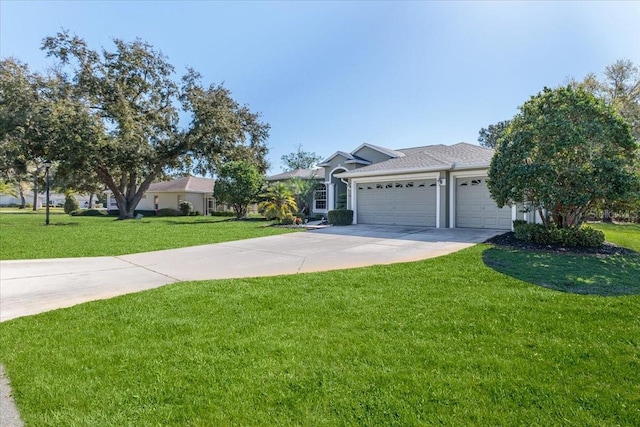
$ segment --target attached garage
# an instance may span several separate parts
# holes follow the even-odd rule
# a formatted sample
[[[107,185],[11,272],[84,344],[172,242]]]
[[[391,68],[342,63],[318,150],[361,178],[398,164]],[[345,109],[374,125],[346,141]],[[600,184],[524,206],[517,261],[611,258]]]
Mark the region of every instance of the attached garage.
[[[511,229],[512,217],[511,207],[498,208],[496,204],[491,197],[486,184],[486,176],[475,176],[471,177],[458,178],[455,180],[456,186],[455,193],[455,227],[480,228]]]
[[[356,188],[357,212],[357,223],[366,224],[395,225],[430,226],[436,226],[436,179],[415,179],[413,180],[400,180],[358,183]]]

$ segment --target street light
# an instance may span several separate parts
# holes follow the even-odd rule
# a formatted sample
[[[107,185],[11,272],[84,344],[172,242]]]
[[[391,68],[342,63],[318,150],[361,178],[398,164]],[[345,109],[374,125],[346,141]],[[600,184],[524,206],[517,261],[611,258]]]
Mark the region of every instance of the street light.
[[[50,161],[46,161],[44,164],[46,172],[46,216],[45,225],[49,225],[50,221],[49,217],[50,213],[49,209],[50,201],[50,168],[52,163]]]

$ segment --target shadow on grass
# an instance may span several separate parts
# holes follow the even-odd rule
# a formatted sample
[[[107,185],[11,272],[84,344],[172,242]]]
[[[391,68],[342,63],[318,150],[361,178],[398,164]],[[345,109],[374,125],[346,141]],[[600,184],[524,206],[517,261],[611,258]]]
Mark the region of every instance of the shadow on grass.
[[[263,218],[252,218],[238,219],[234,218],[220,219],[207,219],[203,218],[198,220],[164,220],[163,222],[170,225],[189,225],[212,224],[216,223],[239,222],[267,222],[267,220]]]
[[[483,251],[483,262],[489,267],[499,272],[529,283],[563,292],[587,295],[612,296],[635,295],[640,294],[640,254],[603,256],[589,255],[561,254],[520,249],[511,249],[495,247]]]

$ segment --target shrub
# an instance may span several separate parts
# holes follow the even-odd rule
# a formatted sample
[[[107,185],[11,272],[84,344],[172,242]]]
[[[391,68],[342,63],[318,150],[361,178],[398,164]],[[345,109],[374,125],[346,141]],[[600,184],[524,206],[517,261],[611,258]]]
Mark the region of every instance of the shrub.
[[[230,211],[217,211],[215,212],[211,212],[210,214],[211,216],[222,217],[234,217],[235,215],[235,213]]]
[[[581,246],[584,247],[596,247],[601,246],[604,242],[604,233],[587,226],[576,229],[561,229],[554,227],[547,228],[540,224],[518,224],[514,230],[516,239],[541,244],[554,244],[569,247]]]
[[[80,209],[82,210],[78,210],[71,212],[72,217],[73,216],[107,216],[107,212],[103,210],[91,209]]]
[[[77,200],[71,195],[67,195],[65,200],[64,207],[64,211],[66,214],[70,214],[75,211],[78,211],[80,208]]]
[[[515,219],[517,220],[513,220],[513,225],[514,229],[520,225],[527,224],[527,221],[523,220]]]
[[[578,229],[555,229],[553,234],[557,236],[555,239],[558,243],[564,246],[572,246],[595,247],[601,246],[604,243],[605,237],[603,232],[592,228],[588,226],[585,226]]]
[[[298,218],[304,223],[307,217],[303,212],[300,212],[295,214],[295,217]]]
[[[192,210],[193,210],[193,204],[187,201],[181,201],[179,205],[180,212],[185,216],[189,216]]]
[[[156,213],[157,216],[165,217],[172,216],[179,216],[182,214],[181,211],[179,211],[173,208],[161,208],[163,209],[159,209]]]
[[[292,215],[286,215],[280,220],[280,224],[285,225],[293,225],[295,222],[296,217],[295,217]]]
[[[341,209],[336,210],[332,210],[328,212],[328,222],[333,225],[351,225],[353,221],[353,210]]]

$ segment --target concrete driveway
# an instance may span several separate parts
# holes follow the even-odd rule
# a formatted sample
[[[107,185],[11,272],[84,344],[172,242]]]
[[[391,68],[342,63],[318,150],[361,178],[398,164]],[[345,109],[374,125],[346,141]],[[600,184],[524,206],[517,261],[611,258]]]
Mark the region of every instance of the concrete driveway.
[[[137,254],[109,257],[0,261],[0,321],[71,306],[81,303],[149,289],[180,281],[267,276],[304,273],[419,260],[445,255],[484,241],[505,231],[485,229],[442,229],[417,227],[352,225],[231,242]]]

